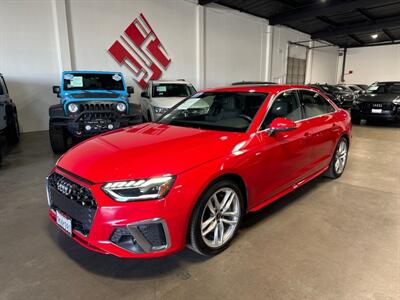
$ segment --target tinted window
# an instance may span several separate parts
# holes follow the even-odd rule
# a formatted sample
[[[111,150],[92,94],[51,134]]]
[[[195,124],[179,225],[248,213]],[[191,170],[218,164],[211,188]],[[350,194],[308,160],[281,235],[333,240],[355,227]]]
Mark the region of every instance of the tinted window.
[[[372,85],[368,88],[368,93],[379,94],[400,94],[400,82],[395,82],[397,83],[380,83]]]
[[[64,75],[64,90],[124,90],[124,84],[123,86],[122,76],[118,74],[101,74],[79,73],[68,73]]]
[[[301,120],[302,118],[302,113],[301,108],[298,101],[297,96],[295,91],[287,91],[289,92],[284,92],[279,95],[273,102],[271,106],[263,123],[262,127],[263,129],[268,128],[269,124],[276,118],[280,117],[284,117],[294,121]]]
[[[191,95],[192,94],[189,88],[186,84],[154,84],[153,87],[153,97],[187,97]]]
[[[268,95],[264,93],[234,92],[211,92],[209,93],[199,93],[181,102],[173,108],[158,121],[159,123],[180,126],[214,130],[242,132],[246,131],[261,106]]]
[[[302,99],[302,105],[303,105],[306,117],[307,118],[313,117],[321,115],[335,111],[334,109],[328,101],[318,93],[317,92],[309,91],[303,91],[305,90],[301,91]]]

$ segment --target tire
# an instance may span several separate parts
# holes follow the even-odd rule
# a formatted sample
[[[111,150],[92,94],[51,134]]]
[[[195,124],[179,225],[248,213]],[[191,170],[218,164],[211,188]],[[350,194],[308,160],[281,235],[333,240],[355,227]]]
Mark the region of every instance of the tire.
[[[347,163],[348,155],[348,142],[346,138],[342,137],[341,137],[336,146],[329,168],[324,175],[326,177],[333,179],[339,178],[343,173],[345,169]],[[343,158],[341,148],[344,144],[345,146],[345,154],[344,161],[341,159]],[[338,169],[337,165],[338,163],[341,167]],[[338,162],[339,159],[342,160]]]
[[[244,199],[242,192],[236,183],[230,180],[222,180],[216,182],[207,188],[196,205],[191,217],[188,234],[189,242],[189,248],[198,253],[205,256],[209,256],[218,254],[228,248],[231,242],[237,233],[243,215]],[[215,194],[219,204],[224,204],[223,198],[231,192],[229,199],[226,203],[231,205],[225,207],[226,211],[223,214],[224,206],[219,210],[214,208],[217,207],[214,196]],[[208,202],[211,201],[216,213],[212,214]],[[217,239],[215,237],[215,231],[217,231]],[[202,224],[204,228],[202,232]],[[207,223],[210,219],[212,221]],[[216,240],[216,244],[213,244]],[[230,223],[225,223],[229,221]],[[222,226],[222,235],[221,233]]]
[[[17,114],[12,111],[11,111],[7,117],[8,124],[6,130],[6,138],[8,143],[12,145],[16,144],[19,142],[20,138],[20,131],[19,124],[17,116]]]
[[[50,121],[49,126],[49,131],[50,141],[52,149],[55,154],[61,154],[67,151],[68,149],[68,137],[64,128],[60,126],[54,126]]]

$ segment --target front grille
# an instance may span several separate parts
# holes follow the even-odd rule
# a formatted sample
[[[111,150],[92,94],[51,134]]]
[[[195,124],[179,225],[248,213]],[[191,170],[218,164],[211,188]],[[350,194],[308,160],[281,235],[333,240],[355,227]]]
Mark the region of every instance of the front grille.
[[[54,210],[59,210],[72,219],[72,228],[79,231],[85,235],[89,234],[95,213],[97,209],[97,205],[93,196],[89,189],[72,181],[65,177],[57,173],[53,173],[48,177],[48,181],[47,183],[48,187],[50,207]]]
[[[372,108],[373,109],[392,110],[392,103],[374,103],[366,102],[360,104],[360,111],[363,113],[371,113]]]
[[[79,111],[82,112],[93,112],[112,111],[116,111],[116,103],[82,103],[84,104],[79,104]]]

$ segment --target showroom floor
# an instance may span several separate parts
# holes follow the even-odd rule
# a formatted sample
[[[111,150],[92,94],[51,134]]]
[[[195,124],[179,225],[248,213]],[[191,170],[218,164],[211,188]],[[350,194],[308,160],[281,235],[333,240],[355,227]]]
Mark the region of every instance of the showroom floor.
[[[362,125],[354,127],[349,163],[343,176],[335,181],[319,178],[260,212],[247,216],[236,240],[226,252],[214,258],[202,258],[188,250],[166,258],[150,260],[125,260],[90,252],[75,243],[53,226],[47,218],[44,178],[57,159],[51,152],[46,132],[24,134],[19,145],[9,150],[0,169],[0,299],[190,299],[242,299],[246,298],[259,299],[400,299],[400,128]]]

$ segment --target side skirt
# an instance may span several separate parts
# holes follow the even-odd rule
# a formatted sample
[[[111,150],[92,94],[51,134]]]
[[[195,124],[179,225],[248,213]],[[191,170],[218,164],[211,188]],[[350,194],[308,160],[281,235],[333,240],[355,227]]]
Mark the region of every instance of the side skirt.
[[[324,168],[305,179],[297,183],[290,186],[290,187],[274,196],[270,198],[258,205],[249,209],[248,211],[250,212],[254,212],[259,210],[264,207],[279,199],[293,191],[304,185],[322,174],[329,168],[329,165]]]

